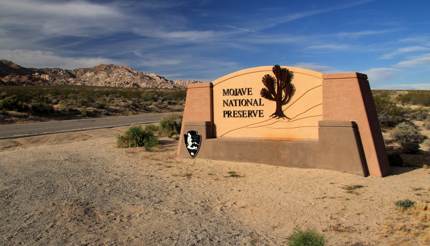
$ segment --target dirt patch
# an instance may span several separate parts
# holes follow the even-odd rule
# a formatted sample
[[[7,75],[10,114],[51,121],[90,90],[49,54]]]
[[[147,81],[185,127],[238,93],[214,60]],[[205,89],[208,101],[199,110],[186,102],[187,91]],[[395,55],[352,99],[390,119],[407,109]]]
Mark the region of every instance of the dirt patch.
[[[255,164],[205,160],[176,160],[175,155],[175,142],[168,141],[159,149],[149,152],[139,149],[119,149],[115,147],[115,137],[122,129],[109,129],[76,133],[60,134],[35,138],[17,139],[7,147],[3,147],[0,153],[0,216],[4,221],[0,225],[0,244],[10,245],[21,244],[41,245],[50,244],[140,244],[144,242],[148,245],[285,245],[291,232],[296,228],[313,228],[325,234],[329,245],[405,245],[429,245],[430,170],[421,168],[384,178],[363,177],[331,171],[289,168]],[[417,203],[414,207],[405,211],[397,209],[394,202],[403,199],[411,199]]]

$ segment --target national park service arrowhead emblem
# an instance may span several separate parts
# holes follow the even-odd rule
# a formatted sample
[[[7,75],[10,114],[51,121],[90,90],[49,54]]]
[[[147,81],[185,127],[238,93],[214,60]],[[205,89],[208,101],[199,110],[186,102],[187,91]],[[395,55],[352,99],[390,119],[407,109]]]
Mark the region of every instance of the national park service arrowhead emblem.
[[[188,151],[191,157],[194,158],[196,157],[200,148],[201,142],[201,135],[199,135],[197,131],[191,130],[184,134],[184,139],[186,148]]]

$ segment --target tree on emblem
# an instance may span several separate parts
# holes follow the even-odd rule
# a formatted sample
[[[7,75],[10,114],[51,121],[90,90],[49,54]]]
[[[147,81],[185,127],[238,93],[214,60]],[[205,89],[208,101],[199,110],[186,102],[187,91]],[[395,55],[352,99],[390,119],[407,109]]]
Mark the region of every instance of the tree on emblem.
[[[263,84],[267,88],[263,88],[260,93],[263,98],[276,102],[276,111],[270,117],[277,118],[285,118],[290,119],[283,113],[282,106],[287,104],[290,100],[294,94],[295,88],[291,81],[293,77],[293,73],[286,68],[282,68],[278,65],[275,65],[272,70],[275,76],[275,78],[269,74],[264,75],[262,79]]]

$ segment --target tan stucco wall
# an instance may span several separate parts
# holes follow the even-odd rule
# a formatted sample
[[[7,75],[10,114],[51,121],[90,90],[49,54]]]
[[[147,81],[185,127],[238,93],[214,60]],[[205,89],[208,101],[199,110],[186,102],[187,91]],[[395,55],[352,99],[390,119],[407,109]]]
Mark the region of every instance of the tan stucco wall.
[[[338,73],[336,74],[325,74],[323,85],[323,112],[325,120],[334,120],[353,121],[357,123],[359,132],[363,146],[370,175],[375,176],[384,176],[388,174],[389,170],[389,166],[385,152],[384,144],[376,113],[376,111],[366,74],[352,73]]]
[[[262,78],[265,74],[269,74],[273,76],[272,66],[263,66],[238,71],[224,76],[218,79],[213,82],[214,112],[214,121],[216,128],[217,138],[247,138],[280,139],[287,140],[314,139],[318,139],[318,121],[322,120],[322,74],[314,71],[293,67],[287,67],[294,75],[292,83],[295,87],[296,91],[290,102],[283,107],[284,113],[291,119],[276,119],[269,116],[275,111],[276,106],[275,102],[265,99],[260,96],[260,92],[263,87]],[[228,110],[231,109],[258,109],[264,111],[264,117],[248,118],[227,118],[223,117],[223,110]],[[237,98],[262,98],[264,106],[252,107],[223,107],[223,99],[234,99]],[[252,95],[236,97],[232,96],[223,96],[223,89],[228,89],[230,88],[252,88]]]
[[[319,121],[319,140],[285,141],[249,138],[211,138],[210,132],[208,135],[208,125],[203,122],[197,123],[191,122],[184,125],[185,131],[192,130],[197,130],[202,136],[201,148],[198,155],[199,158],[234,161],[241,162],[252,162],[292,167],[330,169],[364,176],[368,175],[367,167],[363,164],[363,156],[358,134],[356,132],[356,125],[350,122],[328,121]],[[182,158],[189,158],[187,150],[184,149],[179,153]]]
[[[178,149],[178,155],[185,148],[184,144],[183,134],[184,136],[184,124],[191,122],[213,122],[213,112],[212,83],[202,83],[200,84],[192,84],[187,87],[187,93],[186,97],[181,130]]]

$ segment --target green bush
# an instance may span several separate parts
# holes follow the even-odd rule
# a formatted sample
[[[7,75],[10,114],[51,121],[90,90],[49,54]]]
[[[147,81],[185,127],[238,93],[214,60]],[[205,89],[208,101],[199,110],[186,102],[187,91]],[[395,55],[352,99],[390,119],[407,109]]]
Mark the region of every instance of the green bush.
[[[384,94],[379,94],[381,95],[375,95],[374,98],[376,108],[378,116],[378,119],[382,127],[393,127],[402,122],[405,120],[405,110],[401,107],[398,106],[393,102],[391,100],[388,96]]]
[[[171,116],[164,117],[160,122],[160,134],[164,136],[172,137],[180,134],[181,125],[182,121],[182,117],[179,115],[169,115]]]
[[[151,131],[155,133],[159,131],[160,127],[158,125],[154,125],[153,124],[145,126],[145,130]]]
[[[318,233],[317,231],[313,230],[298,230],[296,229],[289,238],[288,241],[288,245],[291,246],[324,246],[325,244],[325,240],[324,236]]]
[[[429,115],[429,111],[425,109],[421,108],[417,108],[419,109],[409,109],[406,114],[407,118],[411,120],[422,121],[426,119]]]
[[[411,200],[407,199],[403,200],[399,200],[395,202],[395,205],[399,208],[403,209],[407,209],[413,207],[415,204],[415,202]]]
[[[426,106],[430,106],[430,91],[409,91],[405,94],[399,95],[398,97],[399,101],[405,104],[419,105]]]
[[[144,129],[140,126],[133,126],[135,127],[131,127],[122,135],[118,136],[117,141],[117,143],[118,147],[122,148],[135,147],[145,147],[145,149],[149,150],[153,147],[157,145],[158,145],[158,138],[155,136],[153,131],[146,129]]]
[[[46,103],[42,102],[38,102],[31,105],[31,112],[36,115],[44,116],[45,115],[49,115],[55,112],[55,111],[52,106]]]
[[[0,110],[9,111],[16,111],[28,113],[28,115],[37,114],[44,117],[70,116],[67,111],[61,110],[55,110],[51,111],[47,105],[57,109],[59,104],[66,108],[72,110],[73,114],[71,116],[82,117],[92,117],[115,114],[128,115],[129,113],[148,112],[162,112],[181,111],[185,97],[185,89],[159,89],[137,88],[120,88],[77,86],[69,86],[59,85],[57,86],[2,86],[0,92]],[[147,107],[156,101],[165,102],[152,108]],[[174,102],[168,105],[168,101]],[[94,113],[92,109],[97,109]],[[31,108],[35,104],[34,109]]]
[[[19,98],[13,95],[2,99],[1,101],[0,99],[0,109],[3,110],[8,110],[21,111],[26,108],[25,107],[23,103],[19,100]]]
[[[420,147],[419,145],[425,140],[425,136],[422,135],[419,131],[417,127],[412,123],[403,122],[396,126],[393,132],[393,136],[396,141],[400,144],[404,153],[416,153],[418,152]]]

